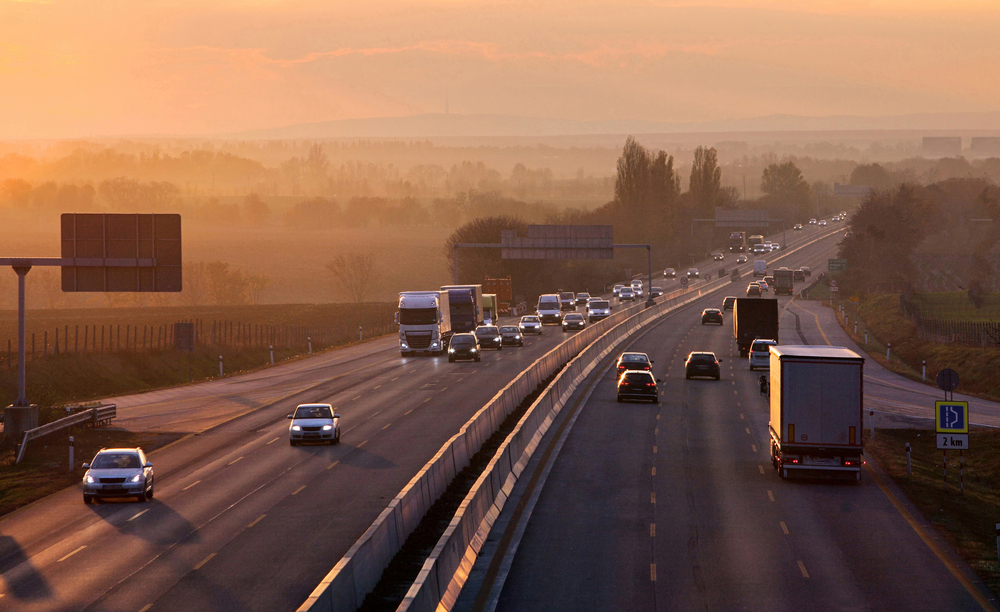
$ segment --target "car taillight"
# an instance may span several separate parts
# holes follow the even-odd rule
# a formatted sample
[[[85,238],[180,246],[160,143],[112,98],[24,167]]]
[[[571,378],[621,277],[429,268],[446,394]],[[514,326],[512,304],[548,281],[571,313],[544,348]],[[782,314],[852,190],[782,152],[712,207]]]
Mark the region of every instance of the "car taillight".
[[[646,386],[649,387],[654,387],[656,386],[655,383],[646,383]]]
[[[799,459],[797,458],[791,458],[786,461],[789,463],[795,464],[799,463]]]

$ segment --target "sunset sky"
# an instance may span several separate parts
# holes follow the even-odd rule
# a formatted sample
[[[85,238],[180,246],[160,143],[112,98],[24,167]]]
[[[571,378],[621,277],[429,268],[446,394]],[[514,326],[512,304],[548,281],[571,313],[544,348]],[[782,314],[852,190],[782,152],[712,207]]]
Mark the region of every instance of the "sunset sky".
[[[810,116],[871,115],[1000,110],[1000,8],[998,0],[789,0],[614,2],[609,0],[504,2],[368,0],[231,1],[97,0],[0,0],[0,139],[140,134],[187,135],[220,133],[347,118],[395,116],[444,111],[447,94],[452,113],[484,113],[583,120],[624,119],[694,122],[785,113]]]

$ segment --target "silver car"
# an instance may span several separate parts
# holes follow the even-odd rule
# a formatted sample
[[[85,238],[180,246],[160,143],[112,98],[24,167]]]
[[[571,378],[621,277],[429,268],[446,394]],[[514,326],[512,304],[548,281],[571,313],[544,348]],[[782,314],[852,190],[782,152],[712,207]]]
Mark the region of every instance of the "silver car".
[[[542,334],[542,324],[540,318],[536,315],[523,315],[520,320],[518,326],[519,329],[522,334],[533,333],[540,335]]]
[[[135,497],[140,503],[154,498],[154,476],[152,463],[148,462],[141,448],[114,448],[100,450],[91,462],[82,465],[87,471],[83,478],[83,502],[89,504],[96,498],[121,497]]]
[[[302,404],[297,407],[294,413],[287,416],[291,421],[289,428],[289,441],[291,446],[295,446],[303,442],[325,442],[332,445],[340,443],[341,430],[339,422],[340,415],[334,413],[331,404]]]

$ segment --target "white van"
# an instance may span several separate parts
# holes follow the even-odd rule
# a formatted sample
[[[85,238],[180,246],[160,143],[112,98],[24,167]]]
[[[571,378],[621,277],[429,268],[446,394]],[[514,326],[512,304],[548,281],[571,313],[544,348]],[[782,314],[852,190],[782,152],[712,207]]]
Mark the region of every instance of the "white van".
[[[548,323],[553,323],[560,324],[562,321],[562,312],[560,298],[558,294],[544,294],[539,296],[536,308],[536,312],[543,324]]]
[[[753,266],[754,266],[753,277],[762,277],[767,275],[767,262],[764,260],[755,260]]]

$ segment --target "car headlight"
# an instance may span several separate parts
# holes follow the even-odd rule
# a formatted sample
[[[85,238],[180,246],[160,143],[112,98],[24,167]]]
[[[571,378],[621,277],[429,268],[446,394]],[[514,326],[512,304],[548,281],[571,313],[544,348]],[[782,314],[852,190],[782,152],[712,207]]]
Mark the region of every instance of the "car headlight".
[[[88,484],[93,484],[96,482],[93,476],[92,477],[89,473],[85,475],[85,482]]]
[[[301,427],[298,425],[292,425],[291,428],[292,431],[301,431]]]
[[[400,347],[403,349],[409,349],[408,343],[406,342],[402,342],[401,340]]]
[[[519,334],[515,336],[516,341],[521,339],[521,335]]]
[[[440,344],[438,341],[434,341],[431,345],[432,348],[438,348]]]
[[[331,425],[324,425],[322,428],[323,431],[329,431],[333,429],[333,426]]]
[[[453,348],[449,348],[448,351],[450,353],[455,353],[455,349]]]
[[[134,483],[138,483],[140,480],[142,476],[141,472],[140,474],[137,474],[130,479],[129,482]]]
[[[473,348],[472,347],[471,352],[476,353],[474,352],[478,352],[478,348]]]

